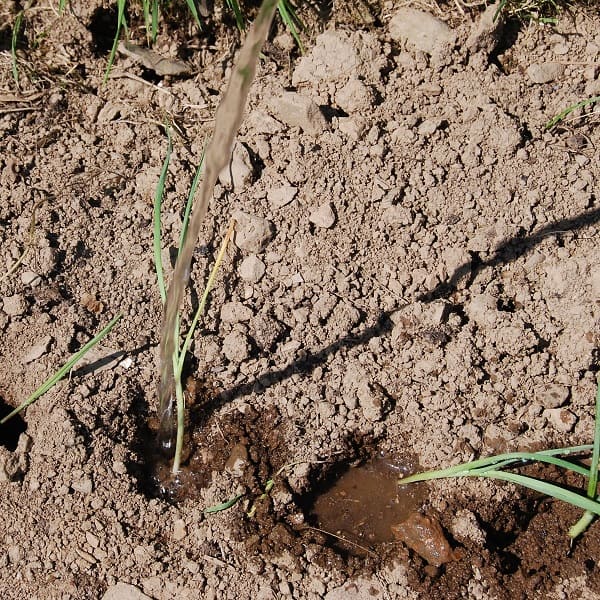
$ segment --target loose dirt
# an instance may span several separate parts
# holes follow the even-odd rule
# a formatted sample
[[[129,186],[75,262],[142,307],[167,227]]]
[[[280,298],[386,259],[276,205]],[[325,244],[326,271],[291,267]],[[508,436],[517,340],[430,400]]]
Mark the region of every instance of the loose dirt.
[[[302,599],[393,598],[598,598],[600,530],[596,522],[572,548],[566,534],[581,512],[506,484],[472,480],[439,481],[426,488],[417,508],[448,545],[450,561],[427,560],[397,538],[366,545],[366,553],[350,552],[319,527],[313,503],[349,465],[378,456],[410,457],[427,470],[502,451],[545,448],[591,442],[600,329],[598,109],[590,106],[549,131],[544,125],[563,108],[600,93],[600,16],[594,6],[563,15],[555,27],[532,22],[497,25],[448,6],[416,21],[423,28],[415,38],[403,25],[416,17],[389,1],[369,19],[364,3],[330,14],[302,13],[312,26],[306,54],[300,58],[290,36],[279,26],[267,44],[229,170],[220,179],[194,262],[187,314],[192,312],[232,213],[240,223],[189,360],[190,456],[179,481],[171,482],[156,459],[154,440],[161,307],[152,258],[152,201],[167,146],[163,122],[173,121],[174,148],[167,181],[163,224],[164,264],[172,266],[187,194],[233,61],[238,35],[218,14],[200,34],[184,13],[167,15],[154,50],[165,59],[189,65],[189,74],[159,75],[130,54],[118,54],[109,81],[102,86],[115,10],[100,3],[73,1],[64,16],[42,1],[26,13],[19,48],[20,88],[12,81],[9,27],[0,25],[0,398],[3,415],[19,403],[120,310],[125,317],[89,359],[0,433],[0,594],[3,598]],[[130,14],[130,42],[143,46],[146,37],[138,16]],[[1,23],[13,23],[18,7],[11,2],[0,5]],[[236,498],[230,509],[212,513],[204,510]],[[382,511],[386,502],[374,492],[370,502]],[[553,471],[531,472],[557,479]]]

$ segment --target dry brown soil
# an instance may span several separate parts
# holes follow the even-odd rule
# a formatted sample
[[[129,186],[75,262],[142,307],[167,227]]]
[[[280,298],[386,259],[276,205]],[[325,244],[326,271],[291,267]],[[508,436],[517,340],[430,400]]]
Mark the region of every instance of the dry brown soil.
[[[365,539],[361,549],[318,531],[319,493],[336,490],[335,478],[351,464],[379,456],[432,469],[503,451],[588,443],[592,439],[596,364],[600,335],[599,118],[591,106],[550,131],[543,125],[566,105],[600,94],[600,17],[593,5],[562,16],[557,26],[510,22],[495,32],[477,33],[478,11],[461,15],[453,4],[436,13],[453,27],[447,39],[403,40],[394,18],[400,3],[386,2],[374,20],[359,21],[357,12],[340,8],[332,15],[303,12],[311,27],[303,58],[280,26],[275,28],[265,51],[240,134],[232,184],[221,178],[196,254],[186,313],[194,306],[232,212],[243,211],[235,244],[229,250],[188,363],[193,448],[179,486],[169,486],[155,460],[152,416],[156,413],[157,349],[161,310],[152,257],[152,198],[166,150],[165,119],[177,123],[163,218],[164,261],[170,274],[185,199],[238,45],[237,32],[217,14],[201,34],[181,11],[164,21],[155,50],[188,63],[189,74],[161,77],[129,55],[118,55],[109,81],[102,85],[115,10],[100,2],[73,1],[60,17],[53,2],[39,1],[26,12],[19,47],[20,86],[11,79],[10,27],[19,7],[7,0],[0,3],[0,399],[5,415],[119,311],[125,317],[90,359],[0,432],[0,598],[304,599],[389,598],[600,598],[600,525],[596,522],[571,549],[566,532],[580,511],[500,482],[468,480],[440,481],[429,486],[418,503],[421,514],[440,523],[454,559],[436,567],[398,540]],[[389,485],[371,488],[364,514],[380,517]],[[529,472],[580,488],[583,482],[546,470]],[[203,510],[242,493],[231,509],[208,515]],[[130,39],[144,43],[140,19],[131,13]],[[272,477],[275,483],[266,498],[260,497]]]

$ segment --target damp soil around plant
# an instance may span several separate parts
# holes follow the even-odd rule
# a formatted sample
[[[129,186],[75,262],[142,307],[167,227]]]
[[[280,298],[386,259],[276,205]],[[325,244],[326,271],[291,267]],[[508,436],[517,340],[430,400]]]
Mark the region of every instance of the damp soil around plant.
[[[194,259],[183,327],[194,308],[232,214],[238,226],[186,364],[188,423],[184,469],[175,479],[155,448],[161,303],[152,259],[152,203],[167,145],[163,123],[172,122],[173,148],[164,198],[163,262],[170,277],[186,198],[239,44],[239,32],[219,2],[200,33],[184,11],[164,15],[152,58],[141,61],[130,48],[147,43],[141,15],[130,9],[127,53],[118,53],[108,81],[103,85],[116,8],[105,3],[73,0],[61,16],[53,2],[38,1],[25,11],[16,44],[19,85],[13,79],[10,27],[21,7],[15,2],[0,2],[0,417],[12,410],[120,311],[125,315],[108,337],[66,378],[0,431],[0,598],[279,599],[452,598],[600,598],[600,526],[596,521],[572,547],[566,533],[581,511],[522,489],[489,480],[439,480],[409,491],[395,484],[396,470],[438,468],[501,452],[577,445],[592,441],[600,315],[599,233],[600,121],[597,103],[576,111],[551,130],[545,123],[568,106],[600,95],[600,16],[594,2],[577,3],[553,25],[531,21],[492,22],[478,9],[457,10],[460,3],[417,4],[419,35],[411,37],[405,3],[348,2],[332,11],[303,7],[305,54],[301,56],[290,35],[276,22],[264,51],[229,170],[221,174]],[[582,490],[585,482],[530,465],[526,473]],[[152,69],[158,55],[162,69],[186,68],[171,76]]]

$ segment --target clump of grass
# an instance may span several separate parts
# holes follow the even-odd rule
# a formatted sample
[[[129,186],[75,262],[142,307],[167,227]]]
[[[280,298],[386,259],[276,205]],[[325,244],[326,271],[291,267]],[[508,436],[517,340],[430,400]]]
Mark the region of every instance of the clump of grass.
[[[176,419],[177,425],[173,469],[174,474],[179,472],[184,441],[185,421],[185,398],[183,390],[182,377],[186,356],[188,352],[197,326],[206,306],[210,292],[213,286],[228,244],[233,234],[233,221],[231,221],[208,279],[200,301],[182,345],[176,344],[172,357],[176,402]],[[164,161],[156,190],[154,202],[153,231],[153,240],[155,267],[161,300],[164,306],[167,300],[167,291],[165,282],[161,251],[161,214],[165,185],[172,149],[172,141],[171,136],[167,127],[168,144],[166,156]],[[183,217],[182,228],[179,240],[178,257],[186,241],[190,215],[194,197],[201,177],[203,162],[203,157],[191,186]],[[175,326],[174,336],[178,341],[180,330],[180,318],[178,314]]]
[[[123,314],[119,313],[95,336],[89,341],[77,352],[57,371],[51,376],[39,387],[21,404],[6,416],[0,420],[0,424],[3,424],[26,408],[57,384],[75,365],[85,354],[102,340],[113,328],[121,318]]]
[[[304,29],[304,25],[297,15],[295,6],[288,0],[278,0],[277,4],[279,13],[283,22],[287,26],[302,52],[303,46],[300,37],[299,30]],[[148,42],[151,43],[155,42],[157,37],[160,13],[160,7],[165,0],[141,0]],[[128,29],[125,16],[127,0],[117,0],[117,23],[115,36],[109,57],[104,79],[105,84],[112,68],[122,29]],[[246,21],[242,8],[238,0],[224,0],[226,4],[233,14],[238,28],[240,32],[245,31]],[[202,30],[202,23],[197,9],[194,0],[185,0],[188,9],[198,27]]]
[[[17,13],[14,24],[13,25],[11,37],[11,67],[13,78],[17,86],[19,86],[19,73],[17,53],[17,46],[23,23],[24,14],[26,9],[29,5]]]
[[[589,525],[600,513],[600,495],[598,495],[598,472],[600,457],[600,381],[596,393],[594,444],[532,452],[515,452],[493,456],[447,468],[413,475],[400,479],[400,484],[405,484],[436,479],[460,477],[481,477],[507,481],[555,498],[573,505],[585,511],[581,519],[569,529],[568,535],[573,539],[582,534]],[[585,492],[577,492],[562,487],[554,483],[506,470],[536,462],[540,462],[554,465],[558,468],[577,473],[588,480]],[[591,451],[592,455],[590,467],[586,467],[571,460],[566,460],[560,456],[580,456]]]
[[[516,18],[524,21],[531,20],[537,21],[541,23],[555,25],[558,21],[558,14],[563,10],[569,8],[573,3],[568,0],[500,0],[495,16],[497,18],[502,11],[508,16]]]
[[[184,404],[183,396],[177,393],[177,350],[180,308],[190,275],[192,257],[201,226],[208,211],[208,205],[219,173],[229,162],[234,139],[242,119],[250,86],[254,78],[260,52],[268,33],[277,4],[277,0],[263,0],[258,14],[241,49],[226,91],[216,112],[214,132],[206,152],[205,169],[199,189],[197,201],[186,231],[186,238],[180,249],[172,279],[166,298],[161,335],[160,355],[159,416],[160,421],[158,439],[160,448],[165,452],[175,451],[173,473],[178,473],[183,439],[183,422]]]

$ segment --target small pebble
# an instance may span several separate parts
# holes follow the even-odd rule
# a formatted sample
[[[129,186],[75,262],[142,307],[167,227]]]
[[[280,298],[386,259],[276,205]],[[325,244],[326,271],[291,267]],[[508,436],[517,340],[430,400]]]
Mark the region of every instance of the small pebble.
[[[232,331],[223,338],[222,347],[222,351],[228,360],[235,363],[241,362],[248,358],[250,351],[250,345],[248,336],[241,332],[237,331]]]
[[[312,212],[309,216],[309,220],[314,224],[319,227],[324,228],[330,228],[334,225],[335,221],[335,214],[332,207],[330,203],[325,203]]]
[[[526,71],[527,74],[532,83],[540,84],[552,82],[562,76],[565,68],[561,63],[547,62],[545,63],[535,63],[529,66]]]
[[[571,432],[578,420],[576,415],[568,409],[562,408],[546,409],[543,414],[549,421],[556,430],[565,433]]]
[[[265,264],[254,253],[245,258],[240,265],[239,270],[240,277],[245,281],[254,283],[259,281],[264,276],[266,269]]]
[[[430,54],[440,51],[445,46],[453,43],[455,39],[455,34],[446,23],[428,13],[411,8],[404,7],[399,9],[389,22],[390,37],[396,41],[405,41],[418,50]]]
[[[42,356],[47,353],[53,340],[52,336],[44,336],[36,345],[32,346],[23,358],[23,362],[26,364],[33,362],[38,359]]]
[[[250,155],[246,147],[242,144],[238,142],[234,146],[231,159],[228,165],[219,173],[219,182],[225,187],[232,187],[236,192],[242,190],[248,186],[252,179],[253,175],[253,168]]]
[[[273,228],[270,222],[263,218],[240,211],[235,211],[232,215],[236,222],[235,236],[234,242],[239,249],[255,253],[260,252],[273,236]]]
[[[227,323],[235,323],[247,321],[252,318],[253,314],[252,310],[241,303],[236,301],[232,301],[222,305],[221,312],[221,320]]]
[[[4,313],[11,317],[23,315],[27,309],[25,300],[23,295],[18,294],[11,296],[6,296],[2,298],[3,304],[2,308],[3,308]]]
[[[120,582],[109,587],[102,597],[102,600],[151,600],[151,598],[145,594],[136,587],[132,585]]]
[[[24,285],[28,285],[34,287],[38,285],[41,281],[41,276],[36,273],[32,271],[24,271],[21,275],[21,280]]]
[[[299,127],[306,133],[310,135],[317,135],[321,134],[328,128],[328,124],[318,105],[311,98],[295,92],[286,92],[281,96],[273,101],[272,106],[276,117],[291,127]]]
[[[559,408],[567,402],[569,395],[569,388],[559,384],[550,384],[541,392],[539,400],[543,407],[549,409]]]
[[[276,209],[280,208],[292,202],[297,194],[298,188],[293,186],[283,186],[268,191],[267,198],[271,206]]]
[[[186,537],[187,533],[185,523],[182,519],[178,519],[174,521],[173,528],[173,539],[177,541],[181,541]]]

